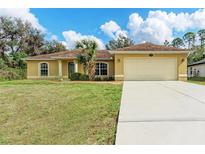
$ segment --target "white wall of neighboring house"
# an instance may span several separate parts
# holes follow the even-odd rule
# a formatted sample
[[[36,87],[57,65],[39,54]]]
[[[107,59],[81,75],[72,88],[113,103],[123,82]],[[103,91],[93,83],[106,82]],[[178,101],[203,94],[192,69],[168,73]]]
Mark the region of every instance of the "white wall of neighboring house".
[[[196,64],[198,65],[188,66],[188,77],[196,77],[194,76],[201,77],[205,77],[205,64]]]

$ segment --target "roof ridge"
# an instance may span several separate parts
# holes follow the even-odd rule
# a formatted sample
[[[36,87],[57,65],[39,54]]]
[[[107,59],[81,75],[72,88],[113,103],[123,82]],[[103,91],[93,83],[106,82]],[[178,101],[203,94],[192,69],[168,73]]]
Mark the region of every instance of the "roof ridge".
[[[170,46],[160,45],[162,44],[156,44],[149,42],[144,42],[146,43],[135,44],[127,47],[121,48],[119,48],[112,51],[119,51],[117,50],[122,51],[158,51],[156,50],[161,51],[186,51],[187,49],[178,48]]]

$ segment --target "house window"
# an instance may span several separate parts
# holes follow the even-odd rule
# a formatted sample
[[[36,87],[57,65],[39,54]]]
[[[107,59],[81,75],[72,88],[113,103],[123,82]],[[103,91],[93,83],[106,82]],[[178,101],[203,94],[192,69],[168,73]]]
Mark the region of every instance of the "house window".
[[[108,75],[108,64],[104,63],[96,63],[96,71],[95,75]]]
[[[193,74],[192,67],[190,67],[190,74],[192,75]]]
[[[43,76],[48,76],[48,64],[46,63],[41,63],[40,66],[40,75]]]

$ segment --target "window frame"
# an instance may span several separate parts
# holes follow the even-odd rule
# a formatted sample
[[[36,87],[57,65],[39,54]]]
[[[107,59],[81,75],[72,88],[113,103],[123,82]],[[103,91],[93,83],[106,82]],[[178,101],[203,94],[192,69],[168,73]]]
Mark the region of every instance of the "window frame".
[[[47,62],[39,62],[38,71],[39,69],[38,74],[38,76],[42,78],[50,77],[48,76],[50,75],[49,68],[49,63]],[[41,64],[44,64],[42,63],[46,63],[48,67],[47,66],[48,72],[47,76],[42,76],[41,73]]]
[[[101,76],[105,76],[105,77],[109,76],[109,63],[108,62],[104,62],[100,61],[95,63],[97,64],[96,65],[99,63],[99,64],[103,63],[107,65],[107,75],[101,75],[101,68],[100,66],[99,69],[100,67],[99,72],[100,75],[94,75],[97,77]]]

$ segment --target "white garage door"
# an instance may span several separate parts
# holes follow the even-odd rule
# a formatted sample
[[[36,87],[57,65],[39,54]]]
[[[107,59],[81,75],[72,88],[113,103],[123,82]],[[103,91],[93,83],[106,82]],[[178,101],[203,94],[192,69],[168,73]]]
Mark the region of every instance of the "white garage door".
[[[176,80],[177,78],[177,62],[176,58],[158,58],[151,57],[147,58],[125,58],[124,61],[124,79],[127,80]]]

